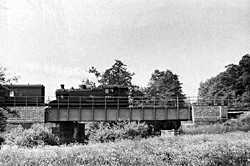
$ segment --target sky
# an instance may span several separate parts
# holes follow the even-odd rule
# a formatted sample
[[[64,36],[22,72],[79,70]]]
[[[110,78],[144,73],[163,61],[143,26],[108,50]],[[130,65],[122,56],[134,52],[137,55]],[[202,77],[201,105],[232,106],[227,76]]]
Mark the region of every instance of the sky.
[[[187,96],[196,96],[200,83],[224,70],[226,65],[233,63],[238,63],[242,56],[250,52],[250,0],[144,0],[42,0],[0,0],[0,65],[6,67],[9,75],[16,75],[20,76],[18,84],[45,84],[47,96],[54,96],[55,89],[59,88],[60,84],[65,84],[65,88],[76,87],[80,84],[82,79],[88,78],[92,81],[96,81],[95,77],[88,72],[89,67],[94,66],[101,71],[111,67],[115,59],[122,60],[127,66],[129,71],[134,72],[133,83],[140,86],[147,86],[151,75],[155,69],[164,70],[168,69],[179,76],[184,92]]]

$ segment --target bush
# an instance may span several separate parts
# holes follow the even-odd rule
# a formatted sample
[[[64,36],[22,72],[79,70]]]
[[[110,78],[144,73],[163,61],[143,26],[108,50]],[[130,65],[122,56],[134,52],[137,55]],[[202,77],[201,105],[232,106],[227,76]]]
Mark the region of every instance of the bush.
[[[115,123],[99,122],[88,123],[86,126],[86,136],[89,142],[106,142],[119,140],[124,139],[147,138],[150,134],[150,130],[149,126],[145,123],[140,123],[125,121],[120,121]]]
[[[29,129],[23,129],[20,125],[16,128],[11,130],[8,134],[5,135],[6,139],[5,143],[7,144],[14,145],[30,147],[32,147],[40,145],[58,145],[59,143],[59,138],[52,134],[49,130],[49,129],[40,124],[35,124]]]
[[[4,113],[4,111],[0,106],[0,132],[1,132],[5,131],[6,125],[7,124],[6,121],[7,118]]]
[[[239,130],[242,131],[250,131],[250,113],[246,114],[242,114],[238,119],[232,119],[225,122],[224,125],[225,126],[231,131]]]
[[[4,137],[5,137],[5,144],[14,145],[18,144],[16,142],[17,139],[23,135],[24,129],[21,125],[19,125],[15,128],[12,128],[11,130],[6,133]]]
[[[216,134],[228,132],[237,131],[246,131],[244,132],[250,131],[250,115],[249,113],[247,114],[243,114],[237,119],[231,119],[223,123],[219,123],[208,125],[196,125],[186,126],[182,126],[181,131],[181,133],[188,134]]]

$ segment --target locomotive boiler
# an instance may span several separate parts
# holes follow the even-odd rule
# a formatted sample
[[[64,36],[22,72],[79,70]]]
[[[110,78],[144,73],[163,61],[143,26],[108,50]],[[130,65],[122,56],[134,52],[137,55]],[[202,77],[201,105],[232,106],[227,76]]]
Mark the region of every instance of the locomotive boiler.
[[[55,95],[56,93],[56,100],[51,101],[48,105],[53,108],[57,107],[59,108],[63,107],[76,108],[114,108],[118,107],[125,108],[129,106],[129,102],[128,97],[129,89],[126,87],[116,85],[108,86],[101,86],[94,88],[88,88],[84,86],[80,89],[75,89],[73,88],[69,89],[65,89],[63,84],[62,86],[61,84],[61,88],[56,90]]]

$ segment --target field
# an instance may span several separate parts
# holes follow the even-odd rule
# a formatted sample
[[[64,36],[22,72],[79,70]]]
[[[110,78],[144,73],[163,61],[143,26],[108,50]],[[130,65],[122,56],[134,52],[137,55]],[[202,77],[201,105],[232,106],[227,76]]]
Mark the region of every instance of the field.
[[[24,129],[20,126],[5,133],[5,142],[0,151],[0,165],[51,165],[109,165],[113,166],[124,165],[158,165],[207,166],[250,166],[250,114],[245,114],[236,119],[229,120],[223,123],[217,123],[209,125],[197,125],[183,126],[180,130],[181,135],[177,136],[171,135],[152,137],[148,125],[144,123],[126,122],[118,122],[112,125],[105,123],[91,123],[86,126],[86,136],[88,136],[88,145],[83,145],[79,144],[59,145],[57,137],[50,132],[44,125],[35,124],[29,129]],[[57,145],[59,146],[49,146],[51,145]]]
[[[250,165],[250,132],[231,132],[233,133],[217,134],[210,134],[190,135],[157,137],[139,140],[123,140],[118,142],[90,144],[86,145],[49,146],[32,148],[27,148],[14,146],[4,145],[0,151],[0,165],[69,165],[196,165],[194,166],[229,165]]]

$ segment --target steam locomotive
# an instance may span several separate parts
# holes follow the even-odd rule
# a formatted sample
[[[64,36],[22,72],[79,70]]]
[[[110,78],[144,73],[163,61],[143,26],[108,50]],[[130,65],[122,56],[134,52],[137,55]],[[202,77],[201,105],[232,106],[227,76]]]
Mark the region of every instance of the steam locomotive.
[[[100,86],[96,88],[88,88],[84,86],[80,89],[75,89],[73,88],[69,89],[65,89],[63,84],[61,88],[56,90],[56,100],[50,101],[47,106],[54,107],[68,107],[97,108],[115,108],[119,107],[124,108],[129,106],[129,102],[128,98],[129,92],[129,88],[117,85],[109,86]],[[42,85],[15,85],[11,84],[7,85],[0,85],[0,107],[13,106],[38,106],[45,105],[45,87]]]
[[[129,98],[128,100],[129,91],[128,87],[118,86],[119,85],[105,86],[100,86],[96,88],[87,88],[84,86],[80,89],[75,89],[73,88],[69,89],[65,89],[63,84],[62,86],[61,84],[61,88],[56,90],[56,100],[54,100],[48,103],[48,106],[53,107],[62,108],[60,107],[81,108],[117,108],[117,107],[121,108],[125,108],[129,106]]]
[[[162,101],[156,98],[149,98],[145,97],[140,93],[130,92],[128,87],[121,86],[117,85],[111,85],[101,86],[94,88],[88,88],[84,85],[79,89],[69,88],[71,89],[65,89],[63,84],[61,88],[56,90],[55,94],[56,100],[49,101],[48,106],[55,108],[61,108],[65,107],[70,108],[126,108],[130,106],[135,106],[152,107],[156,105],[172,106],[176,106],[176,101],[166,100]],[[14,84],[6,85],[0,85],[0,106],[41,106],[45,105],[45,87],[42,85],[12,85]],[[181,100],[178,104],[182,104]],[[131,96],[129,99],[129,95]]]

